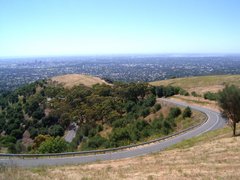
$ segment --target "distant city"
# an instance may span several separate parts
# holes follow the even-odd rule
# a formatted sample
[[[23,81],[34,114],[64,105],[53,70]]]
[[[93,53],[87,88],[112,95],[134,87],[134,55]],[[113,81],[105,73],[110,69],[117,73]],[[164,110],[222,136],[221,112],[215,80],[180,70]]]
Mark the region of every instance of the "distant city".
[[[113,81],[135,82],[142,81],[147,82],[172,78],[193,76],[206,75],[233,74],[240,74],[240,56],[212,56],[206,57],[196,56],[198,57],[190,56],[186,57],[182,56],[181,57],[169,56],[143,56],[138,55],[134,56],[92,56],[70,57],[52,57],[30,58],[0,59],[0,89],[1,91],[14,89],[24,84],[36,81],[36,80],[45,79],[55,76],[60,75],[76,73],[86,74],[96,76]]]

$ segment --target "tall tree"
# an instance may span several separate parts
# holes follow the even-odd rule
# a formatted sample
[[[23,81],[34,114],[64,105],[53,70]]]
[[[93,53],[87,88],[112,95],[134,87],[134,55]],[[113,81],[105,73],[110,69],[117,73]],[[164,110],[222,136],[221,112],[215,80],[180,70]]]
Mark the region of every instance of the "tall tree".
[[[218,103],[222,110],[222,114],[228,119],[228,123],[232,126],[233,132],[233,136],[237,135],[236,134],[236,123],[240,122],[240,89],[237,87],[233,85],[229,86],[226,86],[223,90],[219,92],[219,96]]]

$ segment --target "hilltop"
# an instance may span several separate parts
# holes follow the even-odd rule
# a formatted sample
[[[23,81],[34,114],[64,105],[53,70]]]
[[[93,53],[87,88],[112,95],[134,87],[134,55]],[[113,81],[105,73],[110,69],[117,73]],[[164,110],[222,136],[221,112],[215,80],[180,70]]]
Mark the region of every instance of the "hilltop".
[[[83,85],[89,87],[91,87],[96,84],[105,84],[110,85],[106,81],[98,77],[91,76],[87,75],[79,74],[68,74],[66,75],[56,76],[51,78],[50,80],[53,82],[55,82],[62,85],[66,88],[72,88],[74,86]]]
[[[186,90],[190,93],[194,91],[200,94],[203,94],[208,91],[215,92],[216,92],[224,88],[225,85],[228,85],[233,84],[239,87],[240,85],[240,75],[218,75],[214,76],[199,76],[195,77],[179,78],[166,80],[150,82],[150,84],[155,86],[164,85],[164,86],[169,85],[174,86],[178,86]]]

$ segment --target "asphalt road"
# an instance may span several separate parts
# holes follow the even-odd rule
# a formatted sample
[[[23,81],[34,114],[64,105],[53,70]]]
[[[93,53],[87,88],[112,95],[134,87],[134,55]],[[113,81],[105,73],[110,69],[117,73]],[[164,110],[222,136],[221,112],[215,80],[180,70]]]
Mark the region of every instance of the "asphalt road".
[[[168,139],[151,144],[143,146],[114,152],[110,153],[91,155],[82,156],[68,157],[44,158],[34,159],[30,159],[10,158],[0,159],[0,164],[10,166],[34,167],[38,166],[53,165],[58,165],[77,164],[88,163],[101,160],[112,160],[133,157],[140,156],[151,153],[158,152],[172,145],[182,141],[204,133],[208,131],[214,130],[223,127],[225,124],[225,120],[221,117],[219,113],[209,109],[198,106],[189,105],[185,103],[176,102],[172,100],[164,99],[164,101],[172,103],[183,106],[188,106],[195,110],[203,112],[208,116],[208,120],[205,123],[198,127],[185,133],[179,135]]]

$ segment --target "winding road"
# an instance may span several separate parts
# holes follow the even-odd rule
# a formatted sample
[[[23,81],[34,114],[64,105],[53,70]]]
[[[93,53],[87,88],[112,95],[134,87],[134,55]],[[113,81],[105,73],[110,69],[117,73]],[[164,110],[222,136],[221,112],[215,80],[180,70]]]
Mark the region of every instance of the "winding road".
[[[172,145],[195,136],[198,136],[208,131],[214,130],[225,126],[225,120],[221,117],[220,113],[214,111],[203,107],[193,105],[189,105],[189,104],[167,99],[162,100],[169,103],[173,103],[180,106],[188,106],[195,110],[200,111],[206,114],[208,118],[206,122],[199,126],[191,130],[176,136],[158,142],[143,146],[132,148],[114,152],[110,152],[103,154],[97,154],[81,156],[67,157],[42,158],[28,158],[24,159],[16,158],[6,158],[0,159],[0,165],[15,166],[30,167],[56,165],[78,164],[87,163],[103,160],[112,160],[140,156],[151,153],[158,152]]]

